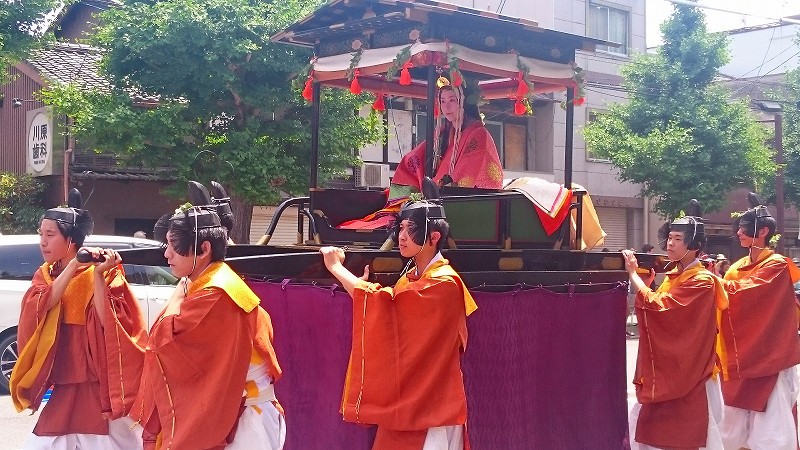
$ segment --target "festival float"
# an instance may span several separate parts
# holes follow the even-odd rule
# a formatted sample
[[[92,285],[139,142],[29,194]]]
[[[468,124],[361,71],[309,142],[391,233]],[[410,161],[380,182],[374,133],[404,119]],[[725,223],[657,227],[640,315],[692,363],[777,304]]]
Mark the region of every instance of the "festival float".
[[[273,319],[275,347],[285,374],[275,388],[288,418],[287,450],[331,449],[368,450],[375,430],[343,421],[339,411],[352,334],[351,300],[326,270],[318,250],[324,244],[346,247],[346,266],[355,274],[369,264],[372,281],[391,286],[406,265],[398,251],[386,246],[387,229],[344,229],[338,225],[384,208],[388,196],[383,190],[326,188],[319,186],[317,168],[322,149],[319,137],[322,87],[374,93],[378,109],[394,98],[423,100],[426,111],[435,111],[436,81],[444,75],[455,83],[465,79],[478,84],[483,100],[509,102],[516,114],[526,114],[534,102],[561,98],[566,123],[563,184],[534,179],[518,179],[502,190],[443,187],[440,194],[454,238],[444,253],[469,287],[480,309],[468,318],[469,344],[462,361],[469,408],[468,432],[474,449],[624,449],[627,434],[626,323],[627,277],[620,254],[591,251],[603,238],[588,192],[572,183],[573,111],[583,103],[582,72],[574,63],[576,51],[594,52],[595,46],[615,44],[541,28],[535,22],[428,0],[334,0],[274,36],[272,41],[313,48],[314,56],[304,76],[304,95],[312,107],[310,195],[284,201],[258,245],[230,245],[225,261],[248,281]],[[268,244],[283,213],[294,205],[299,213],[296,245]],[[427,162],[433,152],[434,114],[426,114]],[[125,261],[153,263],[154,254],[124,252]],[[212,193],[222,212],[228,207],[224,191],[215,186]],[[636,255],[643,267],[653,267],[656,255]]]

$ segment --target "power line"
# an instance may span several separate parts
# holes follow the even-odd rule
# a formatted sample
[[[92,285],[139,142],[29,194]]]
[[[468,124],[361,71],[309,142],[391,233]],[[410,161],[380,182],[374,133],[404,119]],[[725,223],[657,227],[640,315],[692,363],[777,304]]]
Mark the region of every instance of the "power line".
[[[788,62],[792,59],[800,55],[800,51],[797,52],[779,64],[771,70],[756,78],[756,80],[761,80],[766,76],[770,74]],[[734,95],[741,91],[745,88],[749,86],[753,82],[747,84],[731,94]]]
[[[800,20],[797,20],[789,18],[777,18],[752,14],[748,14],[740,12],[698,3],[693,1],[681,0],[666,0],[671,3],[686,6],[695,7],[701,9],[707,9],[741,15],[762,18],[777,21],[781,23],[800,24]]]

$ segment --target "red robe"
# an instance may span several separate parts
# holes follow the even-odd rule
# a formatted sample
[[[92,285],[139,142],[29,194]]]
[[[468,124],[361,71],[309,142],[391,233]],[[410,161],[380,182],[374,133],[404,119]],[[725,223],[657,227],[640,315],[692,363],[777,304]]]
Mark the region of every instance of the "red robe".
[[[11,379],[12,399],[18,411],[28,408],[34,411],[38,410],[46,390],[52,385],[53,391],[47,407],[42,412],[33,433],[40,436],[56,436],[75,433],[108,435],[108,420],[121,417],[128,413],[139,387],[146,333],[146,325],[137,301],[125,280],[122,266],[117,266],[106,273],[107,295],[110,307],[106,309],[105,328],[101,326],[93,304],[93,266],[78,271],[70,282],[59,303],[48,311],[44,309],[50,298],[53,280],[49,272],[49,265],[45,263],[35,274],[31,286],[24,296],[18,330],[18,348],[22,349]]]
[[[449,144],[433,178],[435,182],[439,183],[444,175],[449,174],[453,181],[454,185],[461,187],[474,187],[492,189],[501,189],[503,182],[503,173],[496,146],[490,134],[478,119],[462,131],[454,171],[450,173],[451,160],[453,156],[453,132],[448,139]],[[425,160],[426,142],[423,141],[402,158],[392,179],[393,184],[412,186],[419,190],[425,173]]]
[[[723,370],[726,374],[722,382],[722,393],[726,405],[756,411],[765,411],[768,398],[776,383],[779,372],[800,363],[800,339],[798,333],[797,310],[793,284],[800,276],[800,272],[794,264],[769,250],[763,250],[755,263],[751,263],[748,256],[736,261],[725,274],[724,285],[730,300],[730,307],[722,312],[719,349]]]
[[[141,389],[130,415],[145,426],[145,439],[159,435],[160,448],[183,450],[223,449],[232,439],[242,407],[247,373],[254,347],[262,355],[268,366],[268,373],[277,381],[281,373],[272,344],[272,330],[269,316],[258,305],[260,300],[239,277],[225,263],[212,263],[191,285],[182,303],[178,314],[160,317],[151,329],[146,355]]]
[[[408,275],[402,277],[394,288],[383,288],[377,284],[359,283],[353,295],[353,334],[352,349],[343,394],[342,411],[345,421],[366,424],[378,424],[378,432],[373,450],[421,449],[428,429],[433,427],[465,424],[467,419],[466,398],[461,369],[460,359],[467,340],[466,318],[476,307],[471,296],[458,275],[444,259],[431,264],[418,280],[411,280]]]
[[[681,447],[697,448],[706,446],[709,412],[706,394],[706,384],[716,363],[715,344],[717,329],[717,307],[725,307],[727,300],[719,281],[709,272],[698,264],[680,272],[669,272],[657,292],[637,293],[635,306],[640,333],[638,354],[634,381],[638,401],[642,405],[636,429],[635,441],[661,448]]]

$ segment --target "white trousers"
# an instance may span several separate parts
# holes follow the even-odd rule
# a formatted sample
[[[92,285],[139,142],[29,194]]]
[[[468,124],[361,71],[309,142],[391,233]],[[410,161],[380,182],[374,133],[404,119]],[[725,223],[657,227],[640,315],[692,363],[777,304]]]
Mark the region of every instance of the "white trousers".
[[[747,410],[728,406],[724,406],[723,420],[720,425],[725,450],[744,448],[755,450],[797,450],[797,432],[792,410],[795,406],[800,388],[797,377],[797,368],[793,367],[780,372],[775,386],[767,401],[766,411],[762,412]]]
[[[423,450],[463,450],[464,446],[463,437],[463,425],[454,425],[452,426],[445,426],[429,428],[424,443]]]
[[[284,418],[270,401],[246,407],[239,420],[233,443],[226,446],[226,450],[279,450],[283,448],[286,436],[286,424]]]
[[[706,383],[706,391],[708,403],[708,425],[706,446],[698,450],[723,450],[723,445],[722,440],[717,422],[715,418],[715,411],[719,414],[722,399],[720,386],[718,380],[709,379]],[[629,422],[630,444],[631,450],[657,450],[660,448],[640,443],[635,441],[636,431],[639,415],[642,405],[637,402],[633,407],[629,416]]]
[[[32,433],[26,441],[23,450],[141,450],[143,446],[142,441],[142,427],[128,417],[123,417],[109,422],[109,435],[83,434],[71,434],[56,436],[38,436]]]

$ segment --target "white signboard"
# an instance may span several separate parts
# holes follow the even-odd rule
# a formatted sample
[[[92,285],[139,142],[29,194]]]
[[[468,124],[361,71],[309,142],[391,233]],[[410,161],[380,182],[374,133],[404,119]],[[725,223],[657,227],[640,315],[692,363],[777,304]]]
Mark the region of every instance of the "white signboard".
[[[26,142],[27,168],[26,172],[35,176],[53,175],[53,146],[54,132],[52,116],[46,108],[40,108],[27,112],[27,137]]]

